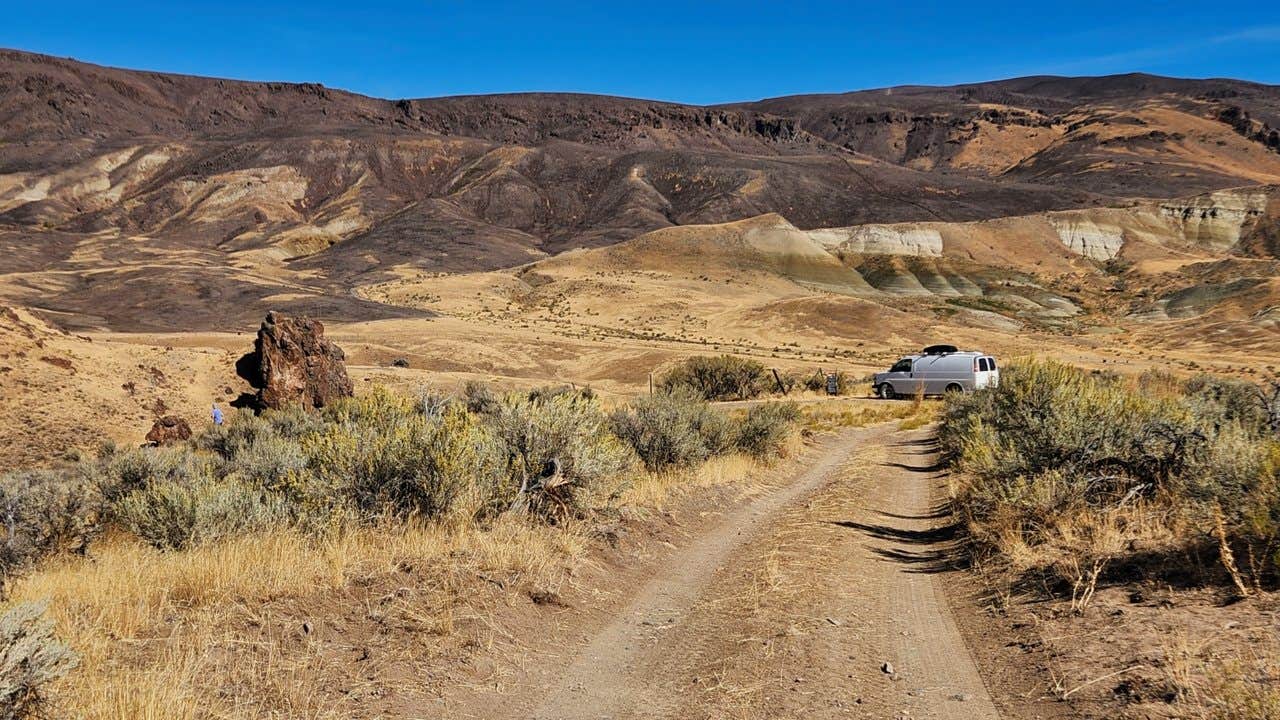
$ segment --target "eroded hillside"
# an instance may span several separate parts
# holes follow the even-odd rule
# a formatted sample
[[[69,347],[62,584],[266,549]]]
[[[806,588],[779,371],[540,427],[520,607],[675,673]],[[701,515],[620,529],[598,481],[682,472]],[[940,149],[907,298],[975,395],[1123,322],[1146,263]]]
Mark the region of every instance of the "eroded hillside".
[[[775,212],[802,230],[878,223],[976,221],[1054,210],[1117,205],[1132,197],[1173,197],[1250,184],[1280,182],[1279,92],[1274,87],[1227,80],[1189,81],[1143,76],[1100,78],[1032,78],[949,88],[902,88],[709,107],[595,96],[534,94],[389,101],[311,85],[242,82],[119,70],[6,50],[0,56],[0,272],[46,272],[9,298],[66,314],[74,326],[121,329],[227,329],[280,304],[348,320],[395,316],[348,298],[350,287],[388,279],[389,265],[435,272],[489,270],[519,265],[569,249],[610,245],[663,227],[723,223]],[[180,321],[145,310],[162,274],[164,287],[183,286]],[[1089,253],[1108,253],[1105,233]],[[211,313],[191,297],[225,306]]]

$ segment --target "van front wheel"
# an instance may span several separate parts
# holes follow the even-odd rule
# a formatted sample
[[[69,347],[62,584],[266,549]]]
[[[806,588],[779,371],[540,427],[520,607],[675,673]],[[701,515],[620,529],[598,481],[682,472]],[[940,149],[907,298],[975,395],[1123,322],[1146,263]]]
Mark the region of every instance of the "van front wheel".
[[[952,383],[946,386],[945,391],[948,394],[957,394],[963,392],[963,387],[956,383]]]
[[[888,383],[883,383],[877,387],[876,392],[877,396],[882,399],[895,399],[896,394],[892,385]]]

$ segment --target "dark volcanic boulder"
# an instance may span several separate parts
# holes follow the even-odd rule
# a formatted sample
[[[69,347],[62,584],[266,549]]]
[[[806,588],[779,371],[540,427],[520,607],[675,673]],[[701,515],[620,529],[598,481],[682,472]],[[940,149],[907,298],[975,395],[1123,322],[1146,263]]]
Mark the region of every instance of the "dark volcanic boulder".
[[[189,425],[183,418],[173,415],[167,415],[157,419],[145,438],[148,443],[157,446],[161,446],[190,439],[192,435],[192,431]]]
[[[323,407],[338,398],[352,396],[354,387],[346,372],[344,352],[335,344],[325,338],[323,324],[306,317],[291,317],[272,311],[267,316],[258,332],[254,350],[237,361],[237,373],[258,390],[256,401],[257,407],[277,409],[296,404],[308,409]]]

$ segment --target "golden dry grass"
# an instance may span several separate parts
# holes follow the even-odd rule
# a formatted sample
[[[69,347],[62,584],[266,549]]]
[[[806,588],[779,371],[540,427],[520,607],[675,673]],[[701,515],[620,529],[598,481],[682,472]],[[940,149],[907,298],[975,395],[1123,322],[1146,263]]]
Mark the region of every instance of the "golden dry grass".
[[[696,468],[653,473],[641,473],[624,492],[621,499],[623,507],[642,510],[652,509],[661,510],[691,491],[733,484],[743,493],[749,493],[760,488],[758,471],[761,467],[761,463],[748,455],[739,453],[712,458]]]
[[[1163,641],[1161,666],[1166,682],[1190,717],[1202,720],[1268,720],[1280,716],[1280,658],[1260,651],[1260,647],[1245,647],[1225,648],[1213,638],[1194,639],[1184,629],[1174,633]]]
[[[1206,670],[1206,688],[1200,696],[1198,707],[1199,715],[1207,720],[1270,720],[1280,716],[1280,659],[1273,657],[1262,657],[1254,652],[1242,652],[1237,657],[1211,665]]]
[[[130,538],[112,538],[96,546],[89,558],[59,558],[13,584],[9,602],[50,599],[50,613],[63,637],[83,656],[80,668],[61,683],[55,700],[66,715],[93,720],[171,720],[262,717],[319,718],[335,715],[323,705],[324,661],[271,638],[254,640],[256,653],[237,652],[243,620],[264,605],[287,599],[320,600],[351,585],[367,583],[406,567],[429,568],[424,585],[435,590],[431,602],[403,608],[423,631],[444,635],[451,631],[453,608],[463,605],[462,586],[448,582],[455,577],[491,577],[516,587],[556,583],[566,568],[586,556],[588,535],[576,526],[553,528],[511,520],[488,527],[417,525],[358,530],[320,541],[289,530],[249,536],[181,552],[161,552]]]
[[[801,426],[813,432],[827,432],[850,427],[863,427],[873,424],[895,420],[900,421],[904,429],[914,429],[930,422],[935,418],[940,406],[937,401],[918,399],[908,403],[860,398],[842,398],[801,405]],[[911,423],[919,423],[907,427]]]

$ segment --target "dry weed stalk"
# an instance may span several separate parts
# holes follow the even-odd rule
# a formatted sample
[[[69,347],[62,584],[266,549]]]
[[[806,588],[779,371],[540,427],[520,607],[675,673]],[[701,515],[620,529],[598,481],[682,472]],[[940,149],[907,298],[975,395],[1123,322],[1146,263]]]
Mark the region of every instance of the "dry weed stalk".
[[[1077,614],[1082,614],[1093,598],[1096,591],[1098,578],[1109,562],[1109,558],[1103,557],[1094,559],[1084,567],[1077,558],[1071,557],[1069,563],[1073,570],[1074,578],[1072,587],[1071,608]]]
[[[1242,576],[1236,563],[1235,556],[1230,544],[1230,539],[1226,530],[1224,516],[1220,505],[1215,504],[1213,510],[1214,534],[1218,542],[1219,555],[1222,564],[1229,574],[1238,592],[1241,597],[1249,597],[1251,593]]]

